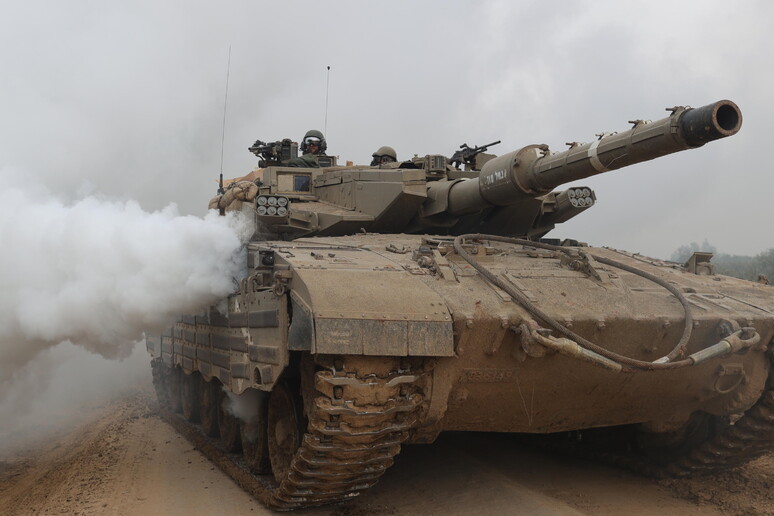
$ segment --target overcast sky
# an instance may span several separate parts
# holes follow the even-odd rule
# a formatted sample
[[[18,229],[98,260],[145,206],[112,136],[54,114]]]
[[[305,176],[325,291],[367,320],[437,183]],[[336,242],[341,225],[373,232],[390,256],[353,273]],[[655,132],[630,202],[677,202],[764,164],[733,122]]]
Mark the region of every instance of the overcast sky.
[[[582,182],[596,190],[598,205],[553,234],[667,258],[679,245],[706,239],[724,253],[752,255],[774,246],[769,222],[774,220],[771,126],[774,115],[772,72],[774,4],[768,1],[670,1],[402,1],[378,2],[132,1],[4,1],[0,10],[0,170],[14,173],[19,183],[43,181],[66,199],[76,200],[86,191],[117,200],[134,199],[151,211],[175,201],[183,214],[204,214],[220,170],[222,122],[229,45],[231,57],[223,167],[225,177],[244,175],[258,163],[246,149],[254,140],[300,139],[308,128],[327,129],[329,153],[364,164],[381,144],[394,146],[401,157],[431,153],[451,154],[461,143],[481,144],[499,139],[498,155],[537,142],[561,151],[567,141],[591,141],[595,133],[628,129],[627,119],[661,119],[669,105],[701,106],[726,97],[738,103],[745,117],[741,133],[729,139]],[[331,68],[326,126],[326,66]]]

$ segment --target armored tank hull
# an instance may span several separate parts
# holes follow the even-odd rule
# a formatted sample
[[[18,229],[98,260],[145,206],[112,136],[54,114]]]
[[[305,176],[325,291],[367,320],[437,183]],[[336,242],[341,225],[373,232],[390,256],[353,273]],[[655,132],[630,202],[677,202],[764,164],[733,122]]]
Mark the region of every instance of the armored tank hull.
[[[682,291],[694,316],[685,354],[693,355],[748,327],[760,337],[734,355],[702,361],[689,367],[629,373],[555,351],[529,338],[525,323],[535,318],[503,289],[491,283],[455,252],[450,239],[397,235],[360,235],[346,238],[312,238],[301,241],[251,244],[252,260],[274,265],[258,265],[229,300],[229,314],[209,313],[183,319],[172,332],[151,344],[160,387],[173,385],[169,392],[182,391],[182,401],[168,400],[169,409],[198,404],[203,433],[221,436],[224,452],[235,452],[238,426],[253,473],[266,473],[269,463],[274,467],[274,482],[267,476],[264,498],[275,507],[292,508],[346,499],[373,485],[405,442],[432,442],[441,431],[494,431],[544,434],[615,426],[637,446],[626,459],[653,474],[682,474],[698,469],[729,467],[765,451],[774,428],[774,396],[770,374],[771,341],[774,334],[774,300],[770,286],[717,275],[698,275],[676,265],[609,249],[567,247],[566,252],[613,259],[667,282]],[[582,270],[561,251],[478,239],[468,245],[482,267],[511,284],[550,317],[612,352],[649,362],[669,354],[684,333],[685,308],[665,287],[635,273],[595,261],[594,270]],[[227,412],[229,403],[261,404],[260,412],[239,421]],[[179,382],[196,384],[199,393],[173,387]],[[188,408],[187,420],[197,420]]]
[[[612,169],[612,161],[639,154],[639,160],[700,145],[709,133],[735,134],[742,120],[734,103],[723,101],[697,110],[674,109],[672,117],[652,124],[638,123],[629,132],[557,155],[537,145],[492,160],[480,170],[459,171],[432,156],[383,168],[341,167],[322,169],[267,168],[261,172],[258,195],[227,206],[255,217],[259,230],[248,248],[244,277],[227,301],[200,314],[185,316],[163,336],[148,338],[156,388],[167,419],[247,490],[273,508],[285,510],[348,500],[370,488],[386,472],[404,443],[432,443],[441,431],[494,431],[551,437],[541,441],[574,449],[655,475],[684,475],[736,466],[770,449],[774,432],[774,378],[771,373],[774,306],[772,286],[717,275],[706,256],[696,255],[686,265],[666,262],[607,248],[592,248],[574,241],[546,243],[539,238],[556,224],[594,205],[595,194],[583,186],[551,193],[552,184]],[[500,228],[496,235],[464,233],[477,225]],[[432,226],[440,236],[415,235]],[[498,223],[510,220],[510,232]]]

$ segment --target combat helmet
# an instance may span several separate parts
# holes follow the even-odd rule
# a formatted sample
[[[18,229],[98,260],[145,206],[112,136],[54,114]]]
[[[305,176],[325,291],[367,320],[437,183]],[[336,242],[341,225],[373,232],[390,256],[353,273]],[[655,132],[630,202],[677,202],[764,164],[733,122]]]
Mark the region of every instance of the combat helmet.
[[[372,154],[373,158],[387,156],[391,157],[395,161],[397,161],[397,153],[392,147],[388,146],[382,146],[376,151]]]
[[[384,163],[388,163],[397,161],[397,153],[392,147],[388,146],[382,146],[376,151],[372,155],[372,160],[369,166],[380,166]]]
[[[327,143],[324,136],[322,132],[318,130],[310,130],[306,132],[306,133],[300,146],[300,150],[305,153],[307,150],[308,139],[316,139],[320,141],[319,145],[320,153],[324,154],[327,149]]]

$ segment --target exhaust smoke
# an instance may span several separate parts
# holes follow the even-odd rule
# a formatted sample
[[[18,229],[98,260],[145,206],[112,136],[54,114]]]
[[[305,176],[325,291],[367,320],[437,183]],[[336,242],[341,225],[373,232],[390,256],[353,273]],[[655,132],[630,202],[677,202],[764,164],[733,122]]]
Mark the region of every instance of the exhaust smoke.
[[[39,185],[12,186],[12,177],[0,171],[0,276],[0,414],[6,409],[5,400],[18,409],[19,393],[14,391],[14,380],[18,378],[19,388],[46,384],[64,351],[45,352],[64,342],[69,354],[78,349],[110,359],[124,359],[130,356],[145,332],[158,332],[174,323],[178,314],[198,312],[233,291],[233,279],[241,273],[245,256],[243,244],[252,232],[251,222],[237,213],[222,217],[212,211],[204,217],[181,216],[173,203],[160,211],[146,212],[137,202],[112,200],[90,195],[68,202],[49,193]],[[89,370],[81,370],[81,376],[89,376]]]

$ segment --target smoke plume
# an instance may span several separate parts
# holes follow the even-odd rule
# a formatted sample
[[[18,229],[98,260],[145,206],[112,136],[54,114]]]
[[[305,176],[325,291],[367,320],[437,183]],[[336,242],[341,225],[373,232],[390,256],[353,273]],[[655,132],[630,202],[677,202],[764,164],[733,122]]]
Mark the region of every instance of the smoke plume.
[[[47,193],[43,187],[4,186],[0,191],[0,272],[0,388],[6,386],[36,355],[65,341],[107,358],[126,358],[145,331],[158,331],[171,324],[178,314],[197,312],[231,292],[244,263],[242,245],[250,230],[248,222],[237,216],[220,217],[214,211],[203,218],[179,215],[175,204],[154,212],[144,211],[137,202],[103,199],[91,194],[69,202]],[[0,184],[8,184],[7,178],[0,172]]]

